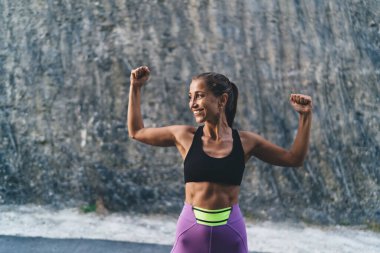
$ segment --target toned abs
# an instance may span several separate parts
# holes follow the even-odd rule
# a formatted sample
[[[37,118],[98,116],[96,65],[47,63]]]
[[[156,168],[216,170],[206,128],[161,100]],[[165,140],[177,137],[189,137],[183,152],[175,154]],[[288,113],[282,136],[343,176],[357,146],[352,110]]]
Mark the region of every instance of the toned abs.
[[[240,186],[232,185],[223,185],[218,183],[206,182],[188,182],[185,186],[186,197],[185,202],[191,205],[200,207],[208,209],[219,209],[231,206],[238,202],[238,198],[240,189]]]

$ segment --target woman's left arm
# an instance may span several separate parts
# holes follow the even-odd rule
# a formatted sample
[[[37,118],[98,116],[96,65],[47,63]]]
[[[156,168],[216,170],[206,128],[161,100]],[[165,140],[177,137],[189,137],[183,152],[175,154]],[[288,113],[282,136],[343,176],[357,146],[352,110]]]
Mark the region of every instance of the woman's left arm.
[[[242,141],[246,151],[246,161],[252,155],[266,162],[274,165],[292,167],[297,167],[302,166],[308,150],[310,132],[312,117],[312,100],[310,96],[299,94],[291,94],[290,98],[290,102],[293,107],[299,114],[299,120],[297,134],[291,148],[287,150],[272,143],[266,140],[262,137],[252,132],[241,132]]]
[[[302,166],[308,150],[310,133],[312,117],[312,100],[310,96],[299,94],[291,94],[290,98],[290,102],[293,107],[299,114],[299,120],[297,134],[295,138],[294,142],[290,150],[290,152],[297,166]]]

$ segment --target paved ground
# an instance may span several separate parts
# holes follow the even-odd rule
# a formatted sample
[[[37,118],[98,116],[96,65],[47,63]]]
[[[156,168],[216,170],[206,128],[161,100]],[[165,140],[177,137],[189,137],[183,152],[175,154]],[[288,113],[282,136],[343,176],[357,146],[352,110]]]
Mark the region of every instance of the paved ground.
[[[77,208],[58,210],[52,210],[46,207],[30,205],[16,206],[0,205],[0,253],[99,253],[120,253],[169,252],[175,236],[177,217],[165,215],[132,215],[124,213],[111,213],[107,215],[99,215],[95,213],[84,214]],[[342,252],[347,253],[380,253],[380,234],[362,227],[334,226],[314,226],[302,223],[292,223],[254,222],[246,219],[248,243],[250,250],[255,252],[330,253]]]
[[[125,242],[102,240],[80,239],[50,239],[38,237],[34,238],[27,237],[5,236],[0,236],[0,253],[108,253],[106,252],[115,253],[167,253],[171,251],[171,246],[166,246],[160,245]]]
[[[38,237],[28,237],[6,236],[0,236],[0,253],[108,253],[106,252],[115,253],[169,253],[171,249],[171,246],[152,244],[125,242],[102,240],[80,239],[50,239]]]

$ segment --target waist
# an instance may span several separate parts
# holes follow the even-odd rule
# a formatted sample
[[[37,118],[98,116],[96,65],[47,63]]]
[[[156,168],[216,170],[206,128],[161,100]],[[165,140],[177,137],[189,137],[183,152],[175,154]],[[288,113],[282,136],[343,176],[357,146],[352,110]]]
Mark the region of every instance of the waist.
[[[207,182],[190,182],[185,184],[185,196],[186,194],[185,202],[191,205],[209,209],[219,209],[232,206],[238,202],[240,187],[238,186],[224,185],[215,183]]]
[[[217,226],[224,225],[228,223],[232,223],[243,218],[240,208],[238,203],[236,203],[232,206],[218,209],[208,209],[191,205],[185,202],[182,213],[184,216],[191,217],[196,220],[197,223],[208,226]]]

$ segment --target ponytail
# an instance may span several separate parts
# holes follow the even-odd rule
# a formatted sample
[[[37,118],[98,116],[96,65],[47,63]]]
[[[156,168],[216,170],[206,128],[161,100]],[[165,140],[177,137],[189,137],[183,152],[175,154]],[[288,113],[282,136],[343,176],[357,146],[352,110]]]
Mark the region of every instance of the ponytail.
[[[228,97],[227,104],[225,111],[227,119],[228,125],[232,128],[234,120],[236,113],[237,108],[238,92],[237,86],[232,82],[229,82],[231,86],[231,92],[228,93]]]

